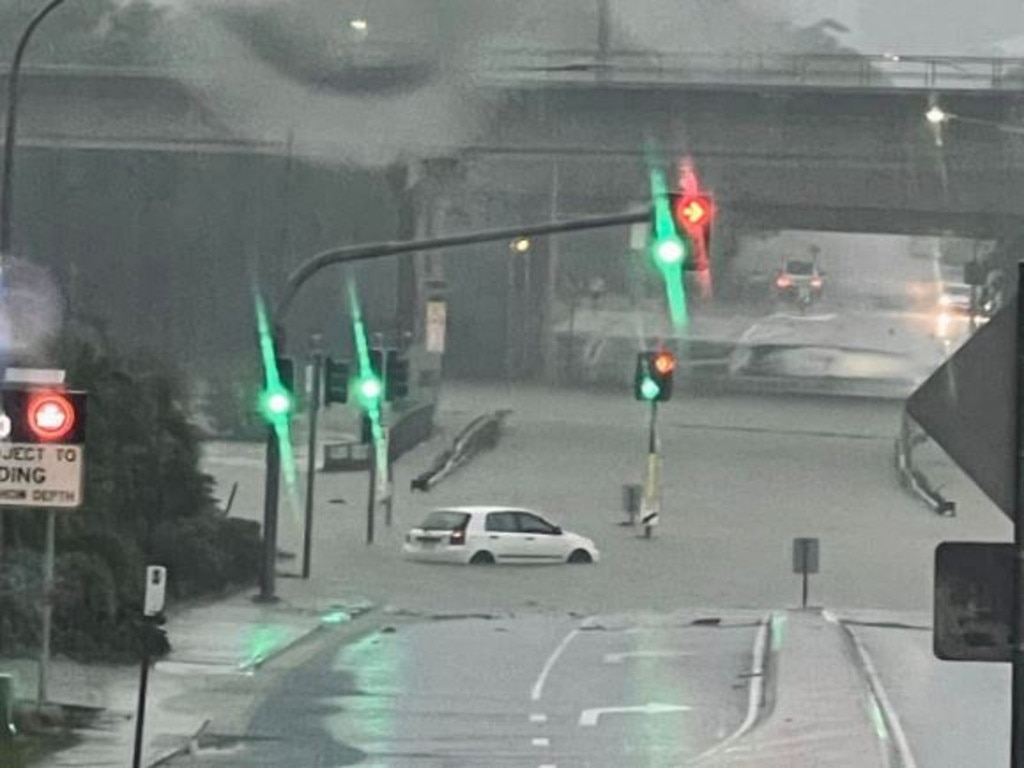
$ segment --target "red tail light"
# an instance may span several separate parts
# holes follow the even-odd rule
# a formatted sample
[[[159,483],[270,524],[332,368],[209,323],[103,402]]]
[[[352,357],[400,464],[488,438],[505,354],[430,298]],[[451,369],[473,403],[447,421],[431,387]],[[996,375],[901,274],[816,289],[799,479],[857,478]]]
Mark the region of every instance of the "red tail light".
[[[777,277],[776,284],[778,288],[785,288],[791,286],[791,279],[785,275]]]
[[[452,545],[465,545],[466,541],[466,533],[464,529],[456,530],[451,532],[449,543]]]
[[[820,277],[815,277],[811,279],[811,284],[813,288],[817,289],[822,287],[822,281]]]

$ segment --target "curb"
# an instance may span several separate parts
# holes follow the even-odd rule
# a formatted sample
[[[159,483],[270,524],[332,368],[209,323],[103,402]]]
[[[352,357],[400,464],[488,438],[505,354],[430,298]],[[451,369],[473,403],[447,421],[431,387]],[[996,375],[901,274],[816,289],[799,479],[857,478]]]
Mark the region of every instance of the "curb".
[[[698,765],[709,759],[719,755],[753,730],[770,712],[774,704],[777,681],[776,670],[776,656],[779,650],[775,641],[777,635],[776,628],[779,617],[777,613],[771,613],[761,621],[754,643],[753,656],[750,673],[748,707],[744,721],[733,733],[704,752],[687,761],[685,765]]]
[[[866,680],[871,698],[881,718],[886,734],[882,738],[891,737],[888,750],[891,757],[889,764],[898,768],[918,768],[917,764],[897,713],[889,698],[867,649],[848,624],[828,611],[822,611],[823,618],[836,624],[842,629],[858,660]]]
[[[259,671],[262,667],[321,634],[328,626],[321,621],[315,626],[260,658],[252,662],[237,666],[238,672],[249,673]],[[206,718],[193,734],[187,739],[186,743],[169,751],[146,764],[147,768],[156,768],[167,764],[179,757],[191,753],[197,748],[199,740],[212,724],[212,718]],[[374,613],[376,609],[375,604],[349,614],[351,619],[344,626],[351,626],[356,620]]]
[[[212,721],[210,719],[206,719],[189,739],[185,745],[176,748],[146,764],[148,768],[156,768],[167,764],[178,757],[193,751],[196,746],[198,741],[209,727]]]

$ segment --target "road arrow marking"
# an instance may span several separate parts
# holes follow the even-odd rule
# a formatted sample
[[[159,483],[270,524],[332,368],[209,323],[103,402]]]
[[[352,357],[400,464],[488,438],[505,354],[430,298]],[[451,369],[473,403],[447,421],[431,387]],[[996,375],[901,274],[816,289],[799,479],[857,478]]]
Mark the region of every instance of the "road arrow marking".
[[[582,712],[579,721],[579,726],[590,727],[596,726],[600,717],[605,714],[662,714],[692,711],[691,707],[683,705],[673,705],[657,703],[649,703],[645,705],[626,707],[611,707],[587,709]]]
[[[694,656],[696,653],[689,651],[636,651],[632,652],[609,653],[604,655],[603,659],[604,663],[611,664],[616,664],[621,663],[628,658],[664,658]]]

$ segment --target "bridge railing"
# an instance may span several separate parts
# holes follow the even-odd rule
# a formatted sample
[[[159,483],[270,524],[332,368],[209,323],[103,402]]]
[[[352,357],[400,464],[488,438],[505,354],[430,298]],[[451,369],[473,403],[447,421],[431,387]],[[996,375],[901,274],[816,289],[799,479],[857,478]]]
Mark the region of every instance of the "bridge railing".
[[[995,89],[1024,90],[1024,58],[953,56],[926,56],[766,53],[685,53],[634,51],[613,51],[600,58],[593,50],[503,50],[488,51],[483,58],[482,75],[494,79],[545,82],[613,82],[797,86],[820,87],[969,90]]]

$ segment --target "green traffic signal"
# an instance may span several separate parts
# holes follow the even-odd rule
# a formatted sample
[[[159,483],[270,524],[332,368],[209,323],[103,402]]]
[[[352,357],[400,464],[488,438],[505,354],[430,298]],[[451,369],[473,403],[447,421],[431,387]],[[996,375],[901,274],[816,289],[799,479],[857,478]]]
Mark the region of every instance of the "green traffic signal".
[[[383,391],[383,388],[380,380],[374,377],[367,377],[362,380],[359,385],[359,391],[365,401],[375,401],[379,399]]]
[[[685,255],[685,249],[681,240],[678,236],[672,235],[659,240],[655,244],[655,256],[658,261],[665,265],[675,265],[681,263]]]
[[[647,376],[642,382],[640,388],[640,393],[645,400],[652,401],[656,399],[660,393],[660,387],[654,380]]]
[[[280,418],[288,416],[292,411],[294,404],[291,394],[286,390],[282,388],[280,389],[264,391],[261,398],[261,409],[265,418],[270,421],[275,421]]]

